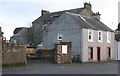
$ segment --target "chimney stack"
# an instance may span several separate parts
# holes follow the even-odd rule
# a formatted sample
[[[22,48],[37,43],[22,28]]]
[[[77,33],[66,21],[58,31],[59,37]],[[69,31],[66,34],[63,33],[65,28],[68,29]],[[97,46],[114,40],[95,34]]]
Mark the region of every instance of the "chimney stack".
[[[93,18],[98,19],[96,20],[100,20],[100,18],[101,14],[98,12],[97,12],[93,14]]]
[[[41,10],[41,16],[51,13],[49,11],[45,10]]]
[[[87,9],[91,10],[92,9],[92,5],[91,5],[89,1],[89,3],[85,2],[84,4],[84,8]]]

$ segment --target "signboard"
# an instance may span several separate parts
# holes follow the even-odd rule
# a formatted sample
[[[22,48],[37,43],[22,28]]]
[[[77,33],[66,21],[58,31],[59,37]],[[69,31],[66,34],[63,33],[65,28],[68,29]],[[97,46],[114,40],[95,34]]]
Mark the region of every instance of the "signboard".
[[[62,54],[67,54],[67,45],[62,45]]]

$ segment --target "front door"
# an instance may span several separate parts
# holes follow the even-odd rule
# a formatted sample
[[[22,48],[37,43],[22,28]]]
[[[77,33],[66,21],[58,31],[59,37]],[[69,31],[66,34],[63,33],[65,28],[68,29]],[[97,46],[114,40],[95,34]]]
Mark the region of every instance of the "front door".
[[[97,47],[97,60],[100,61],[100,47]]]

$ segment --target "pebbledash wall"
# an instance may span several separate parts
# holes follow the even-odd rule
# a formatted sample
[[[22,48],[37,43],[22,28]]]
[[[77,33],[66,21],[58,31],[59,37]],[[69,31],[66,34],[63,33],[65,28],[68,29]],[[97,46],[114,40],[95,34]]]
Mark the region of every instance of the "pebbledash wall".
[[[115,41],[114,36],[115,36],[114,32],[111,32],[111,43],[107,43],[107,31],[102,31],[103,33],[103,42],[98,42],[98,36],[97,38],[98,34],[98,30],[93,30],[93,42],[88,42],[88,29],[84,29],[82,30],[83,38],[82,37],[83,41],[82,43],[83,43],[82,47],[83,45],[81,53],[82,53],[82,54],[81,58],[82,62],[88,62],[88,49],[89,47],[93,47],[93,61],[98,61],[97,58],[97,47],[100,47],[101,48],[100,53],[100,61],[106,61],[107,59],[107,48],[110,47],[111,49],[111,60],[114,60],[114,45]]]

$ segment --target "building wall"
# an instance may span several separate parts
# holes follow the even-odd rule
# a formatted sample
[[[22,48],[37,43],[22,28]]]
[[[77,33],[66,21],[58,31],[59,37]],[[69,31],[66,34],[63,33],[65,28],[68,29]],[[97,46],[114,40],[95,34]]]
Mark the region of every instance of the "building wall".
[[[103,42],[101,43],[98,42],[98,36],[97,38],[98,34],[98,31],[97,30],[93,30],[93,42],[88,42],[88,29],[83,29],[83,46],[82,55],[81,59],[82,57],[82,62],[88,62],[88,47],[93,47],[93,61],[97,61],[97,47],[101,47],[101,61],[106,61],[107,59],[107,47],[111,47],[111,59],[113,59],[114,55],[114,41],[115,43],[114,38],[115,34],[112,32],[111,38],[112,36],[111,41],[112,39],[111,43],[107,43],[107,32],[105,31],[103,31]]]
[[[19,45],[23,44],[24,45],[28,44],[31,40],[31,29],[29,28],[24,28],[16,34],[14,36],[12,39],[14,39],[11,41],[15,42],[13,41],[16,40],[16,43],[15,44]]]
[[[26,45],[28,41],[27,40],[28,38],[27,37],[19,36],[15,36],[16,40],[16,43],[19,45],[24,44],[22,45]]]
[[[33,22],[32,25],[33,25],[32,28],[32,42],[36,45],[40,44],[42,42],[43,36],[43,26],[42,22],[38,21],[40,22]]]
[[[53,23],[51,26],[50,24],[46,30],[45,32],[44,30],[43,39],[43,47],[45,48],[54,49],[54,44],[59,43],[58,39],[57,34],[62,34],[63,36],[62,42],[72,42],[72,54],[77,55],[79,55],[81,50],[81,26],[77,24],[77,22],[69,16],[66,14],[64,14],[54,22]]]

